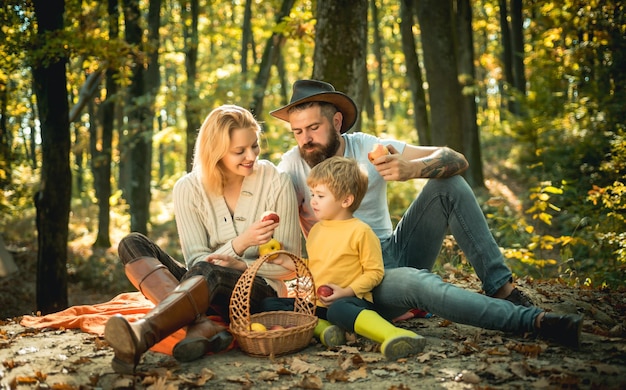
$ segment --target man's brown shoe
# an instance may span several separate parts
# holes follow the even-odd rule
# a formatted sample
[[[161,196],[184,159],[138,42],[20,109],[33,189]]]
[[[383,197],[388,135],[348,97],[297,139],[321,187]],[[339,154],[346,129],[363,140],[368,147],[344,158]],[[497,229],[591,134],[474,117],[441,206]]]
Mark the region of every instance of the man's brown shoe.
[[[582,329],[583,320],[583,316],[576,314],[560,314],[546,313],[541,320],[539,329],[537,329],[537,335],[541,338],[559,343],[560,344],[574,349],[578,349],[580,345],[580,337]]]

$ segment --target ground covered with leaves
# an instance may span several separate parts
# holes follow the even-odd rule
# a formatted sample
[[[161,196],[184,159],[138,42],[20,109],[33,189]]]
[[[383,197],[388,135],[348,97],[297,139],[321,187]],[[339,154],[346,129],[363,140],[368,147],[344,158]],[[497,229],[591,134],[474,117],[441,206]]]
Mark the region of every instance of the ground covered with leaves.
[[[585,315],[581,349],[576,351],[552,345],[536,339],[452,323],[441,318],[415,318],[398,324],[426,337],[428,341],[425,351],[417,356],[392,362],[384,360],[378,350],[378,346],[358,337],[350,337],[348,345],[334,350],[328,350],[314,341],[305,349],[297,353],[272,359],[249,356],[237,349],[211,356],[189,363],[179,363],[169,355],[152,352],[146,353],[134,376],[115,374],[110,365],[114,353],[103,338],[71,329],[36,330],[19,326],[20,316],[34,312],[34,271],[24,268],[17,273],[0,280],[0,309],[3,320],[0,324],[0,382],[3,389],[51,388],[56,389],[176,389],[180,388],[265,389],[404,389],[445,388],[450,389],[569,388],[626,389],[626,291],[602,291],[564,286],[555,281],[518,280],[518,284],[544,309],[566,313],[578,312]],[[451,267],[444,267],[444,279],[468,289],[479,292],[479,283],[474,275]],[[81,286],[71,286],[72,305],[103,302],[113,297],[92,292]],[[16,262],[23,265],[29,253],[16,253]]]

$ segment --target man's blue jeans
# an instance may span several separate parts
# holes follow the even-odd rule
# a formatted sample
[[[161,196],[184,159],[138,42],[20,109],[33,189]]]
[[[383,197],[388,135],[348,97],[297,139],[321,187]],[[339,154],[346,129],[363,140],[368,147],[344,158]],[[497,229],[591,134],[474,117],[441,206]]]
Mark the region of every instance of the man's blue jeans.
[[[513,277],[489,229],[485,218],[470,187],[460,175],[445,179],[431,179],[412,203],[397,226],[392,236],[381,242],[385,264],[385,276],[382,283],[374,291],[374,301],[380,314],[388,318],[402,314],[411,308],[419,308],[453,321],[490,329],[509,331],[532,331],[534,318],[542,311],[537,308],[523,308],[501,299],[495,299],[453,286],[430,272],[440,251],[443,240],[449,229],[482,282],[485,294],[491,296]]]

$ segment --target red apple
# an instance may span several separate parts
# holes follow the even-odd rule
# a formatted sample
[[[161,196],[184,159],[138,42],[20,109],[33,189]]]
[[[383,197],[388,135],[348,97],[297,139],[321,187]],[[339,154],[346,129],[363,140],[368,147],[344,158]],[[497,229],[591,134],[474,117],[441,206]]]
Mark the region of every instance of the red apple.
[[[317,295],[323,297],[327,297],[333,294],[333,289],[327,285],[322,285],[318,287],[317,291]]]
[[[270,330],[281,330],[286,328],[281,325],[277,324],[271,326],[267,329]]]
[[[372,150],[368,153],[368,158],[372,163],[376,158],[389,154],[389,151],[387,147],[381,144],[378,143],[373,146]]]
[[[262,214],[261,219],[261,221],[271,220],[275,222],[273,223],[278,223],[280,219],[277,213],[273,211],[266,211]]]

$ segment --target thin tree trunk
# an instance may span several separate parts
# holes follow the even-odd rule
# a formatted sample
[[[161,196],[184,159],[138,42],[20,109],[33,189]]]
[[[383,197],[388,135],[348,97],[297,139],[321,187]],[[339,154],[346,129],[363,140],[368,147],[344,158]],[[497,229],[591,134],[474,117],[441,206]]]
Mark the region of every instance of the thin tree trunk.
[[[414,125],[417,131],[419,144],[424,145],[432,145],[425,91],[424,92],[422,73],[416,49],[415,37],[413,33],[414,17],[414,5],[412,0],[401,0],[400,17],[400,29],[403,53],[404,53],[411,96],[414,109],[413,118]]]
[[[187,124],[186,133],[186,150],[185,159],[187,171],[191,171],[193,160],[194,145],[196,140],[197,132],[201,125],[201,115],[196,84],[197,72],[197,63],[199,39],[198,30],[199,4],[199,0],[189,0],[189,12],[185,12],[184,16],[186,20],[183,26],[183,30],[185,39],[185,66],[187,78],[186,79],[186,95],[185,116]]]
[[[513,74],[514,78],[512,83],[522,97],[526,94],[526,84],[524,60],[524,46],[523,25],[522,4],[522,0],[511,0],[511,32],[512,54]],[[521,108],[519,104],[517,112],[521,115]]]
[[[458,56],[458,71],[462,90],[461,111],[461,121],[464,145],[462,152],[469,162],[469,169],[463,174],[472,188],[484,187],[479,130],[477,122],[475,94],[476,87],[475,81],[474,51],[471,4],[469,0],[456,0],[457,6],[456,24],[457,28]]]
[[[11,150],[11,137],[7,125],[8,87],[7,83],[4,83],[0,88],[0,172],[5,173],[0,176],[0,191],[12,183],[12,164],[13,156]]]
[[[499,0],[501,37],[503,51],[502,52],[502,59],[504,70],[504,80],[500,85],[502,100],[501,100],[503,107],[514,113],[516,112],[510,89],[514,84],[513,65],[512,60],[513,54],[511,34],[508,21],[508,13],[507,0]]]
[[[372,31],[373,35],[373,45],[372,50],[376,58],[377,64],[377,77],[376,81],[380,111],[382,115],[382,119],[386,117],[385,98],[383,84],[383,67],[382,44],[382,40],[380,36],[379,25],[378,8],[375,0],[370,0],[370,8],[372,11],[372,17],[373,27]],[[376,119],[373,115],[371,119]]]
[[[98,230],[94,246],[101,248],[107,248],[111,246],[110,235],[110,206],[109,201],[112,191],[111,177],[112,173],[111,165],[112,159],[112,143],[115,118],[118,87],[115,81],[117,75],[115,69],[111,68],[107,70],[105,80],[106,96],[99,108],[101,128],[100,142],[96,143],[92,133],[91,151],[95,193],[98,205]],[[119,38],[119,0],[108,0],[109,39],[113,40]]]
[[[37,97],[40,124],[42,131],[42,160],[40,189],[35,196],[35,203],[37,211],[38,250],[37,267],[37,308],[44,315],[67,308],[68,303],[67,278],[67,254],[68,230],[72,183],[69,157],[70,151],[69,107],[66,72],[67,56],[61,55],[48,58],[46,62],[37,64],[33,68],[34,89]],[[43,39],[45,33],[63,30],[64,0],[34,0],[34,5],[38,28],[37,34]],[[64,51],[60,46],[55,53],[60,54]]]
[[[250,46],[252,34],[251,24],[252,12],[252,0],[246,0],[243,20],[242,37],[241,64],[242,73],[246,79],[248,68],[248,47]]]
[[[131,82],[129,97],[131,101],[131,106],[128,114],[129,132],[130,136],[128,140],[128,169],[130,181],[128,185],[131,222],[131,231],[147,234],[147,228],[150,216],[149,209],[151,198],[151,181],[153,121],[153,112],[152,108],[155,94],[159,87],[158,50],[158,32],[160,16],[160,0],[151,0],[149,5],[148,20],[148,42],[152,50],[147,53],[148,61],[146,71],[139,59],[132,71]],[[137,47],[141,47],[142,37],[142,30],[139,23],[140,13],[138,0],[133,0],[125,3],[124,10],[126,26],[126,41]]]

